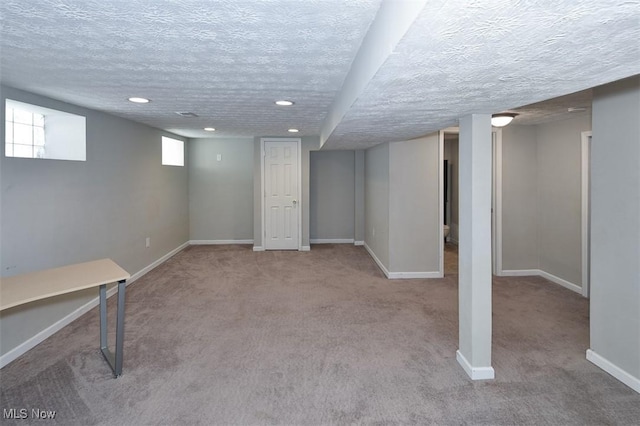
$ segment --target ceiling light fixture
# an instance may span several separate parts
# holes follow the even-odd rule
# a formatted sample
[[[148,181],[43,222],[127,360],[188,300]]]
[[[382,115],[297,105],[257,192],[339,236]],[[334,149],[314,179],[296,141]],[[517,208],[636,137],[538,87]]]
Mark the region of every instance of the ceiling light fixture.
[[[587,108],[585,107],[570,107],[566,110],[571,113],[574,112],[581,112],[586,111]]]
[[[514,113],[496,113],[498,114],[493,114],[491,120],[491,125],[495,127],[503,127],[509,124],[518,114]]]
[[[277,100],[279,101],[275,101],[275,104],[279,106],[291,106],[295,103],[293,101],[285,100]]]
[[[215,130],[215,128],[211,127],[205,127],[204,130],[210,132],[216,131]]]
[[[298,133],[299,131],[299,130],[294,128],[290,128],[289,130],[288,128],[288,132],[293,133]]]
[[[150,102],[150,100],[146,98],[138,97],[129,97],[128,100],[129,101],[134,103],[145,104]]]

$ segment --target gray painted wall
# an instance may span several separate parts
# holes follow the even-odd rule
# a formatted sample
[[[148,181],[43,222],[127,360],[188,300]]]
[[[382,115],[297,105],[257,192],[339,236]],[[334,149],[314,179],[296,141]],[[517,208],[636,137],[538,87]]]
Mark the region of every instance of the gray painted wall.
[[[591,156],[591,226],[590,346],[593,351],[640,381],[640,261],[640,164],[640,77],[635,77],[594,89],[593,112],[593,134]]]
[[[354,222],[355,232],[354,238],[356,242],[361,243],[365,240],[365,150],[355,150],[355,218]]]
[[[503,210],[503,255],[502,264],[503,270],[518,270],[539,269],[578,286],[582,286],[581,265],[581,132],[591,130],[591,118],[588,112],[569,119],[532,126],[509,125],[503,129]]]
[[[502,151],[502,236],[503,251],[502,266],[504,270],[522,270],[539,269],[539,247],[538,231],[539,225],[538,214],[538,171],[536,131],[535,126],[520,126],[513,124],[502,129],[502,138],[503,142]]]
[[[316,151],[310,153],[310,239],[353,239],[355,230],[355,151],[341,150],[339,151]]]
[[[0,157],[2,210],[1,225],[1,257],[2,277],[106,257],[111,258],[132,274],[137,272],[189,240],[188,177],[187,167],[161,166],[161,136],[177,136],[116,117],[2,86],[0,116],[4,117],[4,97],[86,116],[87,162],[9,158]],[[0,318],[1,354],[6,353],[96,297],[98,292],[91,290],[53,298],[4,311]],[[4,151],[4,119],[1,123],[2,145]],[[145,237],[151,237],[151,247],[145,248]]]
[[[538,203],[539,225],[538,231],[539,245],[539,266],[541,270],[580,286],[582,281],[581,272],[581,132],[591,130],[591,118],[587,113],[575,118],[536,126],[538,173]]]
[[[253,138],[213,138],[209,139],[189,139],[189,198],[190,240],[253,240],[253,190],[253,163],[254,151]],[[217,155],[221,155],[221,161],[217,160]]]
[[[436,272],[440,270],[439,235],[441,226],[439,207],[439,138],[438,133],[418,139],[400,142],[389,143],[389,244],[390,272]]]
[[[389,143],[385,143],[366,150],[365,157],[365,243],[376,255],[381,263],[388,269],[389,265]]]

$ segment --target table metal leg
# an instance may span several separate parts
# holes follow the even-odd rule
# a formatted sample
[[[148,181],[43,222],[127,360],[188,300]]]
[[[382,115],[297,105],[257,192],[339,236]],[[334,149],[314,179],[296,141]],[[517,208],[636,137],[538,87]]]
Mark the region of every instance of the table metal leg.
[[[99,289],[100,297],[100,349],[105,359],[112,370],[116,378],[122,374],[123,358],[124,324],[125,296],[126,280],[122,280],[118,282],[118,293],[116,330],[116,335],[115,356],[109,349],[107,335],[107,308],[106,285],[101,285]]]

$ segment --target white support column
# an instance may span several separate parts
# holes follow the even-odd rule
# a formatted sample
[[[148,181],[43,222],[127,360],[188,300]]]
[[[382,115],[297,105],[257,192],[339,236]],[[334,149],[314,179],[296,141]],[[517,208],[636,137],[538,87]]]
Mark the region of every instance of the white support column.
[[[491,116],[487,114],[474,114],[460,118],[459,157],[459,348],[456,354],[459,363],[473,380],[494,379],[494,371],[491,365],[492,313],[491,291],[492,287],[491,237],[492,151]]]

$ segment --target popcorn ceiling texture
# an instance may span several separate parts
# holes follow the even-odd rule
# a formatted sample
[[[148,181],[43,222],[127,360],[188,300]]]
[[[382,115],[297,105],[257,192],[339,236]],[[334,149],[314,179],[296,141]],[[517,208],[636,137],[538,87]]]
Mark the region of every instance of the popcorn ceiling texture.
[[[300,128],[301,135],[317,134],[330,105],[341,86],[363,38],[379,7],[380,0],[312,0],[216,1],[194,0],[169,1],[91,0],[3,0],[0,9],[1,16],[2,82],[11,86],[83,106],[105,111],[186,136],[212,137],[201,129],[206,126],[217,127],[219,136],[281,135],[291,127]],[[142,106],[125,102],[130,95],[152,98],[152,103]],[[283,109],[272,103],[281,98],[297,100],[295,108]],[[180,118],[175,111],[192,111],[201,118]]]
[[[286,136],[288,127],[300,128],[300,135],[318,135],[382,0],[249,0],[245,1],[163,0],[132,2],[128,0],[4,0],[0,6],[1,75],[3,84],[121,116],[188,137],[212,137],[201,128],[209,125],[217,128],[216,136]],[[429,0],[419,16],[328,138],[325,148],[365,148],[384,141],[409,139],[453,125],[465,114],[499,112],[582,90],[640,73],[640,0],[511,0]],[[528,112],[530,122],[538,122],[550,114],[539,106]],[[124,101],[129,96],[147,96],[154,102],[141,106]],[[293,108],[277,108],[272,102],[283,97],[297,101]],[[199,118],[181,118],[175,111],[193,111]]]
[[[430,0],[400,43],[337,127],[325,145],[329,150],[342,147],[365,148],[385,141],[410,139],[456,124],[458,118],[471,113],[494,113],[578,91],[640,73],[640,1],[559,0],[517,1],[489,0],[463,1]]]

